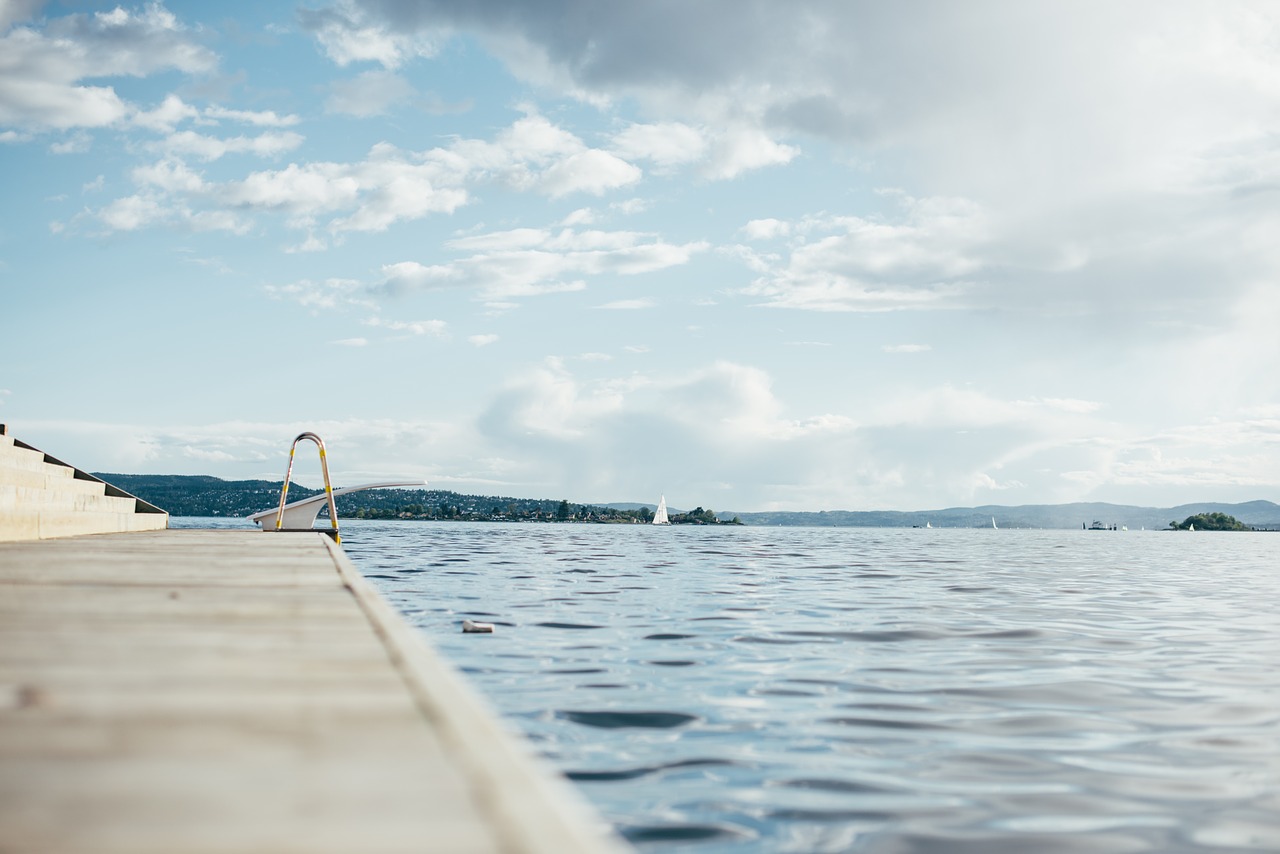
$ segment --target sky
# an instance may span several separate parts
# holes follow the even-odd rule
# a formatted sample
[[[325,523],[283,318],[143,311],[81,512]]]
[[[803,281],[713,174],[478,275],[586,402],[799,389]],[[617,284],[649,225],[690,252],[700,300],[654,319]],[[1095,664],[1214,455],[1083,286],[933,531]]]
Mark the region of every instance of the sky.
[[[281,479],[293,436],[310,429],[324,437],[335,485],[411,477],[459,492],[591,502],[638,501],[730,511],[907,509],[1095,501],[1152,505],[1280,498],[1280,3],[1266,2],[973,2],[477,0],[115,3],[0,0],[0,413],[11,434],[85,470]],[[294,472],[304,484],[320,483],[315,451],[302,445]]]

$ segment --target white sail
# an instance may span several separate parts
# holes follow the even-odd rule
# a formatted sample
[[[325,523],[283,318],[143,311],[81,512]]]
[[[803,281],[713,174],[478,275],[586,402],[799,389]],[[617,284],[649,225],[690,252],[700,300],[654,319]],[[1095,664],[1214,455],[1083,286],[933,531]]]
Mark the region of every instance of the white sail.
[[[657,525],[670,525],[665,500],[664,494],[660,499],[659,503],[653,517],[652,524]]]
[[[997,529],[998,527],[996,523],[995,517],[993,516],[991,520],[993,529]]]

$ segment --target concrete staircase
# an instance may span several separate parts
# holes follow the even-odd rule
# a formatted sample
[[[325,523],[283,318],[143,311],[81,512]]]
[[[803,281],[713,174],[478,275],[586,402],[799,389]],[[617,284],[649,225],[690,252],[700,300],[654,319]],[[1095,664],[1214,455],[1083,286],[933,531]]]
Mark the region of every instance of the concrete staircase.
[[[0,423],[0,542],[46,539],[91,534],[165,529],[168,525],[168,513],[89,474],[64,463],[8,435],[5,426]]]

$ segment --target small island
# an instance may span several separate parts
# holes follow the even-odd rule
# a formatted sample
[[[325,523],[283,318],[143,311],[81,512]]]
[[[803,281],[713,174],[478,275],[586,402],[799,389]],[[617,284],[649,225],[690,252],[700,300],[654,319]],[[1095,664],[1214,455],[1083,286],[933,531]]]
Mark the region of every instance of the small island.
[[[1250,531],[1254,529],[1242,523],[1234,517],[1220,512],[1203,513],[1190,516],[1181,523],[1170,521],[1170,530],[1199,531]]]

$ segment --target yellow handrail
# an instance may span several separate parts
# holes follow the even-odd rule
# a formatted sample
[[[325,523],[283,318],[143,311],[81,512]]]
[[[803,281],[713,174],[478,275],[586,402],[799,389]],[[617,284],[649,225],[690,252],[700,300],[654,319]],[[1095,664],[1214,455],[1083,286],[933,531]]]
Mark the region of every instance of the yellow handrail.
[[[285,507],[297,443],[305,439],[314,442],[318,447],[333,536],[335,542],[341,542],[338,530],[338,521],[327,463],[325,447],[322,439],[316,434],[312,432],[305,432],[298,435],[293,441],[289,454],[288,464],[282,488],[279,507],[276,517],[275,530],[281,532]]]

